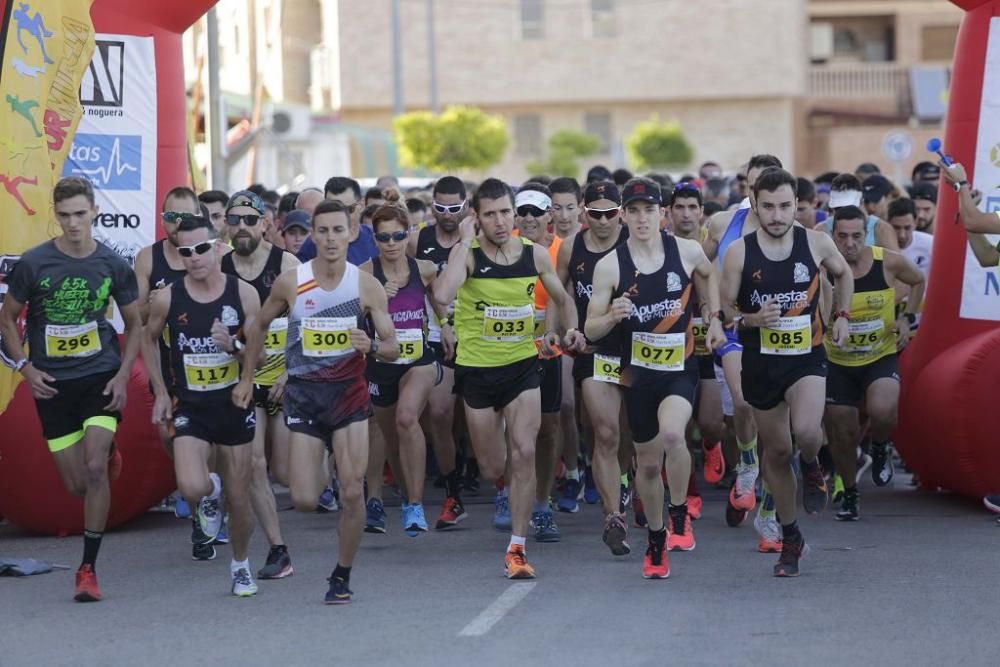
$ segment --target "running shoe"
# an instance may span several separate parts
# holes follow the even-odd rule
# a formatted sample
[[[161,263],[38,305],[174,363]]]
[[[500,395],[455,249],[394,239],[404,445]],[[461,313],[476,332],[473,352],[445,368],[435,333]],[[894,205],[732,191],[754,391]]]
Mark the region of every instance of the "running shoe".
[[[633,502],[634,526],[638,528],[646,528],[648,525],[648,521],[642,504],[641,499],[638,495],[634,495]]]
[[[558,527],[554,520],[552,510],[533,512],[530,525],[534,532],[534,539],[538,542],[560,542],[561,535]]]
[[[210,543],[214,541],[222,528],[223,514],[219,506],[220,500],[206,497],[201,500],[196,510],[196,516],[200,529]]]
[[[730,490],[736,478],[736,472],[734,468],[729,468],[720,480],[713,487],[719,490]]]
[[[842,477],[838,474],[833,474],[833,485],[832,502],[836,504],[842,502],[845,489]]]
[[[174,513],[176,518],[191,518],[192,515],[190,507],[186,500],[179,493],[176,497],[174,505]]]
[[[317,513],[324,513],[335,512],[339,510],[339,506],[335,491],[331,486],[326,486],[318,500],[316,510]]]
[[[857,460],[856,486],[860,483],[863,478],[864,474],[873,464],[873,457],[862,451],[861,451]]]
[[[228,527],[228,515],[224,514],[222,525],[216,538],[213,540],[213,544],[220,545],[224,545],[229,544]]]
[[[443,530],[455,526],[460,522],[467,518],[468,515],[461,502],[458,498],[451,497],[447,497],[445,501],[435,526],[436,530]]]
[[[630,487],[625,485],[620,485],[620,501],[619,512],[624,514],[631,503],[632,499],[632,493]]]
[[[602,537],[604,542],[615,556],[623,556],[630,553],[630,547],[627,541],[627,528],[624,515],[620,513],[610,514],[605,517],[605,523]]]
[[[807,556],[809,552],[809,547],[801,537],[796,541],[783,541],[779,561],[774,567],[773,573],[775,577],[797,577],[799,574],[799,561]]]
[[[891,445],[888,443],[876,444],[873,441],[870,451],[872,460],[871,473],[873,482],[880,487],[888,485],[892,480],[894,473],[893,464],[891,454]]]
[[[509,504],[509,498],[506,492],[498,492],[495,499],[495,511],[493,521],[493,527],[498,530],[503,531],[509,531],[512,527],[512,522]]]
[[[669,559],[663,543],[659,543],[649,538],[643,565],[643,577],[646,579],[664,579],[669,577]]]
[[[239,597],[249,597],[254,595],[258,592],[258,588],[251,575],[248,569],[240,567],[232,575],[232,595]]]
[[[364,531],[368,533],[383,534],[386,532],[386,515],[383,503],[381,499],[372,497],[367,500],[366,507],[366,519]]]
[[[687,496],[686,501],[688,508],[688,514],[692,520],[697,520],[701,518],[703,506],[703,498],[700,496]]]
[[[325,596],[324,604],[329,605],[341,605],[350,603],[353,593],[348,587],[348,582],[341,578],[331,576],[328,580],[330,585],[328,591]]]
[[[736,509],[727,497],[725,516],[726,522],[729,527],[738,527],[745,521],[748,514],[747,510]]]
[[[578,480],[566,479],[562,493],[557,502],[557,507],[560,512],[569,513],[577,513],[579,509],[578,499],[579,495],[582,490],[582,483]]]
[[[859,495],[856,489],[852,492],[845,492],[843,498],[841,509],[836,512],[835,518],[840,521],[859,521]]]
[[[754,527],[759,536],[758,551],[761,553],[780,553],[782,549],[782,537],[781,526],[774,515],[765,517],[759,514],[755,518],[754,523]]]
[[[96,575],[92,566],[88,564],[84,564],[76,571],[74,600],[78,602],[93,602],[100,601],[103,597],[97,581]]]
[[[703,442],[704,462],[704,468],[703,470],[705,482],[709,484],[716,484],[722,479],[726,472],[726,466],[723,455],[721,444],[717,442],[710,446],[706,446]]]
[[[1000,494],[993,494],[984,496],[983,501],[984,505],[989,511],[1000,514]]]
[[[119,446],[113,444],[113,449],[108,460],[108,476],[110,481],[114,481],[120,478],[123,465],[123,461]]]
[[[509,579],[530,579],[535,577],[535,570],[528,564],[523,546],[519,545],[512,545],[507,552],[505,556],[505,576]]]
[[[692,528],[691,519],[689,514],[685,513],[683,517],[671,514],[669,518],[670,528],[667,541],[667,548],[671,551],[690,551],[694,550],[696,544]]]
[[[213,542],[212,538],[209,538],[202,530],[198,521],[193,517],[191,518],[192,528],[191,539],[192,545],[198,546],[199,545],[209,545]]]
[[[258,571],[258,578],[264,580],[270,580],[284,578],[293,574],[293,570],[289,553],[285,545],[271,547],[268,554],[265,566]]]
[[[597,489],[591,465],[584,468],[584,499],[585,503],[593,505],[598,503],[600,500],[600,495]]]
[[[403,528],[407,535],[411,537],[415,537],[421,532],[426,532],[428,528],[422,504],[417,503],[411,504],[402,504],[402,511]]]
[[[754,509],[756,501],[755,487],[759,471],[759,467],[755,465],[748,465],[741,462],[736,467],[736,479],[734,484],[731,488],[729,498],[730,502],[734,508],[748,512]]]
[[[197,543],[192,545],[192,560],[201,561],[207,561],[214,560],[217,556],[216,550],[212,543]]]
[[[827,506],[829,494],[822,468],[818,461],[814,461],[812,465],[802,464],[801,468],[804,480],[803,497],[803,507],[808,514],[816,514],[823,511]]]

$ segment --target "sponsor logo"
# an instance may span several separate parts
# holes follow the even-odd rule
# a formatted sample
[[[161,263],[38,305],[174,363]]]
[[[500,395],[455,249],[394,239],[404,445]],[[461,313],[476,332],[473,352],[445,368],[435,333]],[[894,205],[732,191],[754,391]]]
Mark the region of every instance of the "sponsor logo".
[[[750,304],[759,307],[774,301],[784,310],[808,305],[808,296],[807,292],[799,290],[792,290],[785,292],[774,294],[762,294],[755,289],[750,297]]]
[[[1000,168],[1000,142],[991,148],[989,156],[991,164],[996,167]]]
[[[106,107],[121,107],[123,103],[123,92],[125,53],[125,43],[121,41],[98,40],[95,44],[92,60],[81,81],[80,94],[80,101],[83,106]]]
[[[390,313],[392,319],[394,323],[404,323],[416,320],[423,320],[425,312],[423,308],[418,310],[409,310]]]
[[[884,306],[885,302],[884,296],[875,294],[877,295],[866,296],[866,304],[868,308],[876,310],[880,309]]]
[[[576,293],[578,297],[583,298],[590,300],[592,297],[593,288],[592,284],[585,284],[577,281],[576,286]]]
[[[183,352],[188,352],[192,354],[199,354],[216,353],[220,352],[219,348],[211,336],[200,337],[192,336],[188,336],[183,333],[179,333],[176,340],[177,349]]]
[[[182,415],[176,415],[174,419],[174,427],[177,429],[181,429],[186,427],[189,423],[189,417]]]
[[[310,298],[306,300],[304,306],[305,310],[313,310],[316,308],[316,304],[314,300]]]
[[[805,265],[799,262],[796,262],[793,269],[793,281],[796,283],[800,283],[809,282],[809,270]]]
[[[176,317],[178,323],[183,325],[187,325],[189,320],[188,319],[188,315],[185,311]]]
[[[661,319],[666,317],[680,314],[683,310],[682,300],[668,298],[654,304],[639,306],[634,305],[630,317],[636,319],[642,324],[653,319]]]
[[[752,278],[754,282],[761,282],[762,280],[762,269],[758,269],[752,273]]]
[[[432,253],[434,250],[433,246],[428,248],[424,249],[423,254],[427,255],[428,254]]]
[[[236,310],[232,306],[224,305],[222,309],[221,318],[220,318],[223,325],[228,326],[239,326],[239,317]]]
[[[380,392],[379,385],[373,382],[369,382],[369,392],[370,396],[374,396],[377,397],[381,395]]]
[[[579,263],[575,269],[576,274],[577,273],[584,273],[586,268],[586,263],[587,262],[583,261]]]
[[[138,214],[117,212],[119,213],[101,212],[94,219],[92,224],[94,228],[115,229],[137,229],[141,224],[141,219]]]
[[[624,291],[623,296],[630,297],[639,295],[638,283],[635,283],[628,288],[628,289]]]
[[[487,273],[493,267],[489,267],[488,266],[480,268],[480,273],[483,274]]]
[[[293,425],[305,423],[303,419],[293,416],[286,416],[286,425]]]
[[[97,189],[134,191],[141,190],[141,167],[142,137],[137,135],[105,135],[84,133],[76,135],[64,166],[62,176],[83,176],[92,181]]]
[[[672,272],[668,272],[667,279],[667,291],[670,292],[680,291],[682,289],[681,285],[681,281],[677,273]]]
[[[256,420],[255,411],[251,410],[247,414],[245,418],[245,425],[247,428],[256,427]]]

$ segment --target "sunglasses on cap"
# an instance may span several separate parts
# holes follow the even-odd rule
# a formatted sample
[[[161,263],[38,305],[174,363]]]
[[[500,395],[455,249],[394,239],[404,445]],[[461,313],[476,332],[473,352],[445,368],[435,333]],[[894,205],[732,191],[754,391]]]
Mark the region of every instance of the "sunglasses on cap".
[[[620,213],[620,208],[615,207],[613,208],[604,209],[590,208],[585,208],[588,216],[594,219],[599,219],[604,218],[611,220]]]
[[[200,221],[204,222],[206,219],[201,216],[185,212],[169,211],[164,211],[161,215],[162,220],[167,223],[176,224],[185,221]]]
[[[441,204],[435,201],[433,204],[434,209],[439,213],[454,214],[461,212],[465,205],[465,201],[457,204],[449,205]]]
[[[401,242],[407,239],[408,232],[404,231],[398,231],[396,232],[380,232],[374,234],[376,241],[383,243],[387,243],[391,241]]]
[[[194,254],[203,255],[207,253],[217,241],[217,239],[211,239],[191,246],[178,246],[177,250],[181,257],[188,258],[192,257]]]
[[[524,205],[517,208],[516,212],[519,217],[529,217],[538,218],[545,215],[546,211],[539,208],[533,205]]]
[[[241,222],[248,227],[253,227],[260,221],[261,217],[255,213],[249,213],[245,215],[238,215],[235,213],[226,213],[226,224],[233,228]]]
[[[685,191],[690,191],[699,192],[700,190],[697,185],[689,181],[687,182],[678,183],[673,190],[675,193]]]

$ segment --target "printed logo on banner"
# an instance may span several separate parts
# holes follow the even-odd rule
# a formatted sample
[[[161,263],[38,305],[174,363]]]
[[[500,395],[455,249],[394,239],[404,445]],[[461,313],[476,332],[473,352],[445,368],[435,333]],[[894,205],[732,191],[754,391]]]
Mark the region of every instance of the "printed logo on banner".
[[[85,106],[108,107],[121,107],[123,103],[125,41],[98,40],[96,42],[92,60],[81,81],[80,102]]]
[[[75,138],[63,170],[63,176],[83,176],[89,179],[98,190],[141,190],[141,152],[142,137],[135,135],[116,135],[82,134],[78,133]]]

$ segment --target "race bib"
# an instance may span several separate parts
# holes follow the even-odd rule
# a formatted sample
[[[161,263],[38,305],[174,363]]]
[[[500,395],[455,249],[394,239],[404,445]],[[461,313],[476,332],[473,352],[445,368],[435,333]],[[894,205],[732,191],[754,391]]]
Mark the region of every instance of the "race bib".
[[[532,304],[520,307],[489,306],[485,308],[482,339],[494,342],[521,342],[529,339],[533,333],[534,321]]]
[[[593,379],[596,381],[614,384],[620,384],[622,370],[620,357],[598,354],[594,354],[594,366]]]
[[[92,322],[82,325],[47,325],[45,331],[46,356],[50,358],[77,358],[93,356],[99,353],[102,348],[97,322]]]
[[[223,389],[236,384],[239,379],[239,366],[235,357],[227,353],[213,353],[209,354],[183,354],[183,363],[188,390],[205,392]]]
[[[399,344],[400,350],[400,354],[397,360],[391,363],[405,365],[412,364],[421,358],[423,354],[423,329],[396,329],[396,338]]]
[[[809,315],[785,317],[779,318],[776,324],[771,327],[760,327],[761,353],[773,355],[805,355],[811,351],[811,335],[812,327]]]
[[[853,353],[871,352],[880,341],[884,333],[884,325],[881,319],[867,321],[849,322],[848,328],[849,334],[847,343],[844,347],[845,351]]]
[[[354,352],[350,339],[349,331],[357,326],[357,319],[353,317],[322,317],[320,318],[303,318],[301,322],[301,336],[303,355],[307,357],[324,358],[333,358],[345,356]]]
[[[694,354],[697,356],[705,356],[711,353],[707,346],[707,340],[708,324],[705,323],[702,318],[692,318],[692,327],[691,329],[694,342]]]
[[[534,336],[535,340],[540,342],[545,333],[545,329],[546,309],[539,309],[534,311]]]
[[[265,342],[265,351],[268,356],[283,354],[286,349],[288,322],[288,318],[283,317],[274,319],[269,326]]]
[[[643,332],[633,332],[631,347],[631,365],[657,371],[680,371],[684,369],[685,333],[662,334]]]

